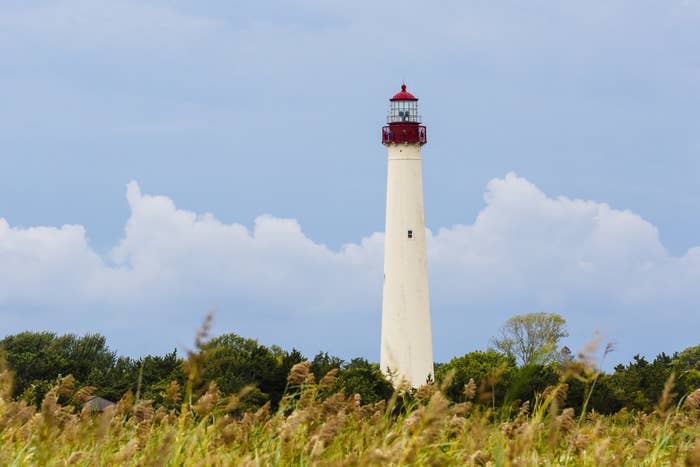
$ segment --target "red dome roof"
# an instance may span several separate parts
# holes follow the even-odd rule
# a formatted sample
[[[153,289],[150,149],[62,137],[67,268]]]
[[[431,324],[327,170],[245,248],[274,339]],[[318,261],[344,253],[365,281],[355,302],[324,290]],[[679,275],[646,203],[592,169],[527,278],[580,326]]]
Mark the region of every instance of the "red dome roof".
[[[401,92],[398,93],[393,96],[390,100],[391,101],[404,100],[412,101],[416,101],[418,100],[415,96],[410,93],[406,91],[406,85],[402,84],[401,88]]]

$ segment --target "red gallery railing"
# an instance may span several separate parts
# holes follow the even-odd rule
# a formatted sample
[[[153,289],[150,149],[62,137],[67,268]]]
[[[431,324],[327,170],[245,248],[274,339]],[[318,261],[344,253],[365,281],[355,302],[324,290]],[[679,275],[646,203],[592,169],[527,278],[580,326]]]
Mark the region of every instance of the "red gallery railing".
[[[427,136],[426,127],[422,125],[418,125],[410,123],[393,123],[382,128],[382,144],[399,143],[414,143],[427,144]]]

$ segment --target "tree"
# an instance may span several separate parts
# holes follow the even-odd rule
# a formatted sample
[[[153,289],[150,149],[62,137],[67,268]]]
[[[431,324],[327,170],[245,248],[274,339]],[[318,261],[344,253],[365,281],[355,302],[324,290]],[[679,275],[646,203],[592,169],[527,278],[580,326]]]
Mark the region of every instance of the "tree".
[[[515,359],[492,349],[485,352],[479,351],[470,352],[461,357],[455,357],[450,362],[439,366],[436,372],[437,381],[442,385],[450,378],[449,384],[444,390],[449,399],[455,402],[462,402],[464,398],[464,388],[470,379],[474,379],[476,389],[479,393],[476,399],[488,405],[500,404],[516,370]]]
[[[614,372],[608,379],[608,384],[612,391],[615,398],[619,400],[624,407],[648,412],[653,410],[655,404],[662,393],[666,382],[672,373],[672,358],[662,352],[651,362],[647,361],[643,356],[635,355],[632,362],[625,366],[620,364],[615,367]]]
[[[310,368],[317,380],[319,380],[331,370],[334,369],[340,369],[344,363],[343,359],[338,357],[329,355],[327,352],[319,352],[312,361]]]
[[[385,378],[380,369],[378,364],[371,364],[366,360],[362,358],[354,358],[348,363],[344,365],[339,375],[336,383],[336,387],[344,392],[348,397],[359,393],[362,403],[373,403],[383,400],[387,400],[392,396],[394,389],[390,382]]]
[[[70,334],[61,336],[48,332],[25,332],[8,336],[0,340],[0,347],[3,351],[8,364],[15,373],[14,395],[18,396],[27,391],[28,399],[37,404],[56,379],[62,376],[73,375],[79,383],[84,383],[90,374],[96,372],[105,372],[115,364],[115,353],[108,348],[104,337],[96,334],[90,334],[80,337]]]
[[[556,385],[560,379],[560,374],[558,370],[558,365],[554,363],[546,364],[533,364],[535,363],[522,366],[515,372],[511,380],[503,402],[510,403],[517,401],[523,402],[528,400],[533,402],[537,394],[541,394],[547,387],[552,387]]]
[[[245,338],[231,333],[214,338],[206,344],[206,354],[203,371],[203,388],[210,381],[215,381],[223,394],[234,394],[250,384],[255,386],[260,390],[257,400],[269,398],[274,408],[281,399],[287,383],[287,376],[292,366],[303,360],[303,356],[295,349],[289,353],[276,346],[269,348],[260,344],[256,340]]]
[[[700,387],[700,344],[686,349],[679,353],[674,355],[672,364],[673,370],[678,378],[678,389],[681,395],[687,394]]]
[[[501,328],[499,332],[499,337],[492,339],[493,345],[499,350],[515,358],[523,366],[534,364],[546,364],[559,358],[558,344],[561,338],[567,337],[568,333],[565,329],[565,319],[557,314],[544,313],[540,312],[516,316],[509,319]]]
[[[267,393],[267,383],[274,378],[275,370],[278,365],[277,359],[270,350],[253,339],[244,338],[235,334],[226,334],[209,340],[206,347],[207,353],[204,364],[203,375],[203,382],[215,381],[224,395],[234,393],[251,384],[259,386],[262,391]]]

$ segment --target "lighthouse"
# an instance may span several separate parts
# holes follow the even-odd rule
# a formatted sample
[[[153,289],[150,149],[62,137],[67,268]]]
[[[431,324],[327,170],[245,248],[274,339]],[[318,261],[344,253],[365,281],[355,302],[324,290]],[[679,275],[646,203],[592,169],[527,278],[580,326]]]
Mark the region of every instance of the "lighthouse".
[[[391,97],[387,124],[382,129],[382,143],[387,147],[388,157],[385,244],[380,363],[382,371],[389,377],[395,386],[404,381],[417,388],[433,378],[433,360],[423,196],[421,147],[427,142],[425,126],[421,125],[421,118],[418,113],[418,99],[407,91],[404,83],[400,92]]]

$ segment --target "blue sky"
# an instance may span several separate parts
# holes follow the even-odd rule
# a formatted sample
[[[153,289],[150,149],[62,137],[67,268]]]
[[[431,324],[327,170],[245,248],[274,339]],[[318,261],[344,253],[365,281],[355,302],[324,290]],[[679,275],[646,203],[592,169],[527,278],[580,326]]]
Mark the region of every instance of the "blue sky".
[[[271,2],[84,0],[6,0],[0,4],[0,274],[0,335],[25,329],[104,333],[118,350],[129,353],[158,352],[188,344],[205,310],[218,305],[215,332],[232,331],[313,353],[318,350],[377,359],[386,163],[379,136],[389,99],[404,79],[419,100],[430,138],[424,152],[426,221],[434,237],[429,250],[437,360],[486,346],[503,321],[514,314],[542,310],[562,313],[570,323],[570,347],[583,347],[596,329],[619,346],[614,361],[698,344],[700,259],[700,167],[699,163],[700,1],[559,1],[331,2],[308,0]]]

